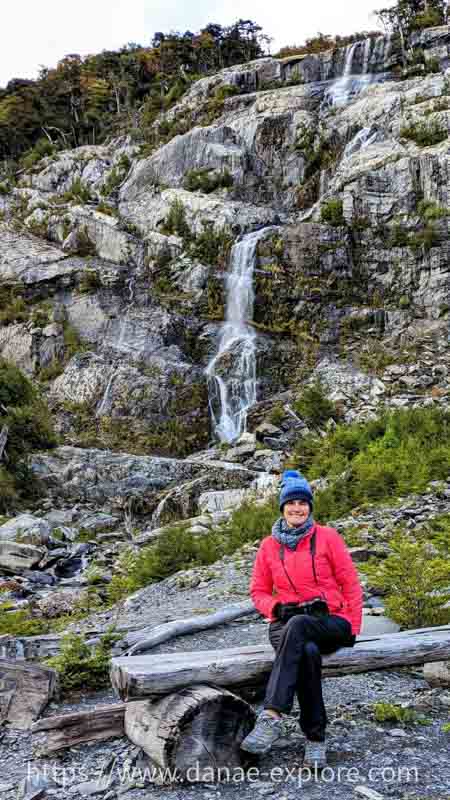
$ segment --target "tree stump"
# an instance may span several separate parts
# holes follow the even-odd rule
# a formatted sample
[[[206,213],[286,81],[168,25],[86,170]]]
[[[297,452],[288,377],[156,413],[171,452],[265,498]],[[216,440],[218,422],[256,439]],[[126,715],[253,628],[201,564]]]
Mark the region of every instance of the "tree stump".
[[[241,698],[226,690],[204,685],[195,685],[166,696],[155,702],[147,700],[127,704],[125,714],[125,731],[129,739],[141,748],[160,769],[161,776],[167,781],[212,781],[224,776],[227,769],[231,775],[236,768],[242,769],[244,753],[240,752],[240,744],[253,727],[255,720],[253,709]]]

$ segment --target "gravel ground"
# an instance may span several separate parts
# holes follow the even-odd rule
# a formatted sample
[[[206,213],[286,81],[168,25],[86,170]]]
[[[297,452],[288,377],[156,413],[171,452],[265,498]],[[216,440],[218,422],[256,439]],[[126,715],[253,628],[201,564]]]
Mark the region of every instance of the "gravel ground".
[[[285,720],[286,736],[278,742],[267,756],[255,761],[247,776],[235,774],[234,779],[216,784],[195,783],[166,786],[145,779],[145,766],[139,751],[126,738],[76,747],[55,757],[38,757],[45,735],[4,729],[0,734],[0,800],[17,800],[20,781],[28,776],[46,783],[46,793],[43,797],[78,800],[88,797],[97,797],[103,800],[140,800],[166,797],[170,800],[212,800],[217,797],[238,800],[248,797],[280,796],[284,800],[296,799],[299,791],[312,800],[330,798],[346,800],[363,796],[356,787],[368,787],[386,797],[414,800],[450,800],[449,734],[442,733],[442,725],[449,721],[450,695],[443,690],[430,690],[420,672],[405,668],[401,670],[325,679],[324,684],[325,700],[329,716],[328,739],[329,768],[320,776],[301,769],[304,738],[297,726],[297,708]],[[257,643],[267,640],[267,624],[259,619],[249,622],[248,618],[203,633],[181,638],[155,648],[154,652],[228,647],[244,643]],[[427,725],[403,725],[376,722],[371,715],[370,704],[381,700],[412,703],[428,721]],[[111,692],[73,697],[61,704],[52,704],[46,714],[63,713],[117,700]]]
[[[77,800],[92,797],[104,800],[164,800],[213,800],[217,798],[236,800],[278,795],[283,800],[295,800],[300,791],[310,800],[343,800],[367,796],[360,793],[368,788],[384,797],[413,800],[450,800],[449,734],[442,732],[442,726],[449,721],[450,693],[443,690],[430,690],[419,670],[401,670],[325,679],[324,685],[325,700],[329,716],[328,739],[329,769],[318,775],[301,769],[304,739],[297,725],[298,708],[285,718],[285,737],[279,741],[268,755],[256,761],[246,775],[237,774],[218,784],[195,783],[163,785],[149,771],[149,764],[142,759],[141,751],[125,738],[79,746],[53,757],[41,757],[45,735],[4,729],[0,733],[0,800],[36,800],[40,797]],[[247,560],[229,557],[207,570],[191,570],[184,575],[190,580],[197,577],[199,583],[184,588],[178,575],[146,588],[125,602],[120,610],[90,618],[87,628],[114,621],[122,628],[137,628],[209,611],[247,599],[252,557]],[[262,617],[248,616],[220,627],[169,641],[152,650],[154,654],[184,650],[212,649],[267,642],[268,626]],[[377,700],[412,704],[429,724],[404,725],[375,722],[370,707]],[[45,714],[65,713],[117,701],[111,692],[71,696],[65,703],[52,703]],[[32,787],[38,791],[41,784],[45,794],[33,794]],[[253,704],[256,711],[261,707],[261,702]],[[26,786],[20,783],[28,778]]]

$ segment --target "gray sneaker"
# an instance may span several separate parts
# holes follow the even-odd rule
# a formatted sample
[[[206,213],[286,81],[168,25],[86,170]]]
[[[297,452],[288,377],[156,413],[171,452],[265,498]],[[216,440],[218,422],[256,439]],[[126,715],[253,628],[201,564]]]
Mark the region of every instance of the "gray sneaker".
[[[303,766],[312,768],[316,767],[321,769],[327,766],[326,751],[326,742],[313,741],[307,740],[305,750],[303,762]]]
[[[272,746],[282,735],[282,720],[263,710],[259,715],[255,726],[253,729],[243,741],[240,746],[244,751],[256,754],[263,754],[269,751]]]

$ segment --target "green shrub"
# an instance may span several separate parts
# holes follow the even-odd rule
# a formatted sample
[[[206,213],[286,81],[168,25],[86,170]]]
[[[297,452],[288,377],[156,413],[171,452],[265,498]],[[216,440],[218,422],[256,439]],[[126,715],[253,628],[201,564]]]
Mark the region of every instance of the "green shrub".
[[[429,546],[426,542],[416,542],[407,538],[406,534],[403,530],[390,541],[390,546],[393,552],[390,556],[379,563],[368,562],[365,569],[366,574],[373,585],[378,589],[386,592],[385,605],[388,616],[404,628],[416,628],[448,624],[450,620],[450,608],[443,608],[450,600],[450,563],[447,558],[432,555]]]
[[[28,319],[29,315],[25,301],[23,297],[19,296],[13,297],[13,290],[11,290],[11,298],[9,302],[5,303],[4,294],[2,298],[2,307],[0,310],[0,325],[7,325],[15,323],[26,322]]]
[[[408,723],[415,721],[417,716],[415,711],[413,709],[405,708],[399,705],[387,702],[377,702],[373,704],[372,709],[376,722],[385,722]]]
[[[434,224],[429,223],[422,229],[410,235],[409,240],[409,245],[415,249],[423,248],[426,252],[439,244],[439,239],[438,232]]]
[[[400,132],[401,137],[415,142],[420,147],[424,147],[433,146],[440,143],[448,138],[448,131],[437,120],[428,124],[424,121],[412,123],[402,128]]]
[[[228,98],[239,94],[239,88],[230,84],[224,84],[216,89],[212,98],[208,99],[205,109],[205,123],[210,124],[223,113],[225,105],[225,100]]]
[[[327,398],[323,386],[319,381],[311,386],[306,387],[303,391],[300,398],[294,403],[294,409],[299,416],[309,425],[315,428],[322,428],[326,422],[332,418],[336,422],[339,418],[339,414],[334,403]]]
[[[277,496],[274,496],[264,503],[258,503],[247,501],[234,511],[230,519],[223,527],[224,535],[224,552],[230,555],[245,544],[259,541],[270,534],[274,522],[280,515]]]
[[[162,231],[165,235],[176,235],[181,237],[185,241],[189,241],[191,237],[191,232],[187,222],[185,209],[183,203],[179,200],[174,200],[171,205],[167,216],[163,224]]]
[[[88,294],[96,292],[102,286],[98,271],[92,268],[87,267],[82,274],[80,281],[77,288],[80,294]]]
[[[122,154],[117,164],[111,169],[105,182],[100,191],[103,196],[109,196],[123,183],[130,168],[131,162],[129,158],[126,154]]]
[[[159,249],[155,259],[155,265],[158,270],[163,270],[171,264],[172,260],[172,255],[170,247],[167,242],[164,242],[160,249]]]
[[[335,198],[323,203],[321,207],[321,221],[336,227],[344,225],[345,221],[343,214],[343,203],[341,199]]]
[[[83,636],[71,633],[63,637],[63,644],[60,654],[47,660],[46,664],[58,672],[62,691],[66,693],[78,689],[90,689],[95,690],[109,685],[109,671],[112,645],[120,638],[111,627],[106,633],[101,636],[99,644],[94,647],[89,647],[86,643]]]
[[[82,352],[86,350],[87,346],[81,339],[76,329],[69,323],[66,320],[63,325],[64,330],[63,331],[65,354],[65,363],[74,355],[78,352]]]
[[[120,574],[115,574],[108,588],[109,598],[114,602],[122,596],[129,594],[148,584],[161,580],[181,570],[196,566],[211,564],[221,556],[221,537],[212,533],[205,537],[198,537],[180,526],[167,529],[157,540],[155,544],[141,548],[138,554],[130,550],[124,553],[121,559]]]
[[[29,380],[12,364],[0,359],[0,431],[5,425],[8,429],[8,437],[5,451],[7,458],[6,464],[1,470],[0,511],[7,511],[19,497],[30,497],[37,492],[37,485],[28,468],[27,459],[32,450],[52,447],[57,443],[47,406],[40,398]]]
[[[278,402],[272,409],[269,415],[268,420],[271,424],[275,426],[279,426],[285,417],[286,413],[282,404]]]
[[[418,215],[426,222],[439,220],[448,216],[449,212],[447,208],[436,203],[430,200],[421,200],[418,206]]]
[[[433,407],[382,412],[377,418],[363,423],[340,424],[325,437],[310,435],[301,439],[295,448],[290,466],[301,469],[309,479],[326,478],[330,481],[328,487],[318,492],[315,499],[315,509],[318,519],[336,518],[363,504],[386,501],[414,492],[423,492],[431,480],[445,480],[450,472],[450,412]]]
[[[441,63],[439,58],[434,56],[425,60],[425,74],[436,74],[441,72]]]
[[[208,194],[215,191],[220,188],[230,188],[233,184],[233,178],[228,169],[218,172],[212,170],[208,168],[202,168],[204,169],[189,170],[184,177],[184,188],[189,191],[193,192],[198,191]]]
[[[69,190],[65,192],[61,196],[61,201],[69,203],[71,202],[84,204],[91,200],[91,194],[89,189],[86,185],[82,183],[81,179],[77,176],[73,181]]]
[[[128,550],[121,557],[120,572],[116,573],[108,588],[108,600],[113,603],[121,598],[149,584],[163,579],[180,570],[212,564],[224,555],[230,555],[247,543],[258,541],[270,533],[274,521],[279,515],[277,497],[263,504],[247,501],[234,512],[229,521],[208,536],[196,536],[181,526],[169,528],[158,538],[155,544],[144,547],[137,553]]]
[[[48,140],[49,139],[43,137],[38,140],[34,147],[27,151],[20,160],[20,164],[21,168],[28,170],[32,169],[42,158],[53,155],[56,151],[57,147]]]
[[[400,224],[395,224],[391,230],[389,236],[389,247],[407,247],[409,243],[409,232],[407,228]]]
[[[203,221],[203,230],[192,239],[189,248],[189,255],[194,259],[198,259],[202,264],[219,265],[223,265],[227,262],[233,240],[231,233],[227,227],[215,229],[213,222]]]
[[[438,8],[429,7],[424,11],[416,15],[411,22],[411,30],[421,30],[432,27],[436,27],[444,23],[442,12]]]
[[[416,538],[425,543],[430,543],[442,557],[450,559],[450,514],[441,514],[429,520],[419,531]]]
[[[31,636],[49,633],[49,624],[47,620],[36,618],[30,618],[30,612],[25,610],[10,611],[11,604],[7,602],[0,604],[0,635],[25,636]],[[0,500],[3,489],[2,486],[0,489]]]

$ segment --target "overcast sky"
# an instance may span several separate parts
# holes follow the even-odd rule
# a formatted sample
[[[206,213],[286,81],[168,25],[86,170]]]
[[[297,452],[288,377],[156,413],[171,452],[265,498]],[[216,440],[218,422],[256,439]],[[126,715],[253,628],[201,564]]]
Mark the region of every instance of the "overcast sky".
[[[0,37],[0,86],[5,86],[12,77],[36,77],[40,65],[55,66],[58,60],[70,53],[85,55],[107,49],[116,49],[129,42],[148,45],[156,31],[189,30],[195,32],[210,22],[227,25],[239,18],[251,19],[263,27],[265,33],[273,37],[273,52],[287,44],[302,43],[305,39],[319,31],[334,34],[344,34],[377,27],[373,12],[375,8],[394,4],[394,0],[325,0],[296,1],[290,0],[203,0],[187,3],[182,0],[80,0],[76,3],[62,0],[12,0],[2,7]]]

